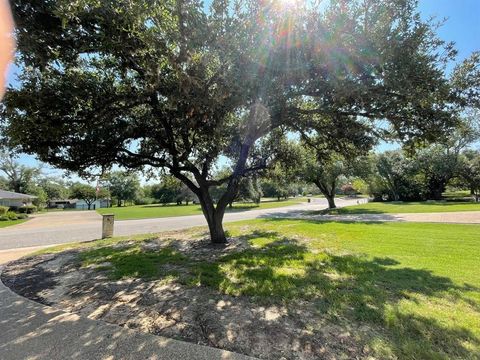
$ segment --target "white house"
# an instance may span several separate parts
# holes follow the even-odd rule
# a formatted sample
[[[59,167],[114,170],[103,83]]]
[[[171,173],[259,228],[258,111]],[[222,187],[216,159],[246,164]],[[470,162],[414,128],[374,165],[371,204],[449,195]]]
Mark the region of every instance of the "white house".
[[[84,200],[78,199],[60,199],[54,200],[49,201],[48,208],[59,208],[87,210],[88,206]],[[90,210],[96,209],[110,207],[110,199],[98,199],[90,205]]]
[[[90,208],[91,210],[96,209],[109,207],[110,205],[110,200],[108,199],[97,199],[96,201],[91,204]],[[75,204],[75,208],[84,210],[88,209],[88,207],[87,203],[83,200],[78,199],[80,200],[76,200]]]
[[[2,190],[0,190],[0,206],[5,206],[9,207],[18,208],[24,206],[32,205],[32,201],[37,198],[34,196],[25,194]]]

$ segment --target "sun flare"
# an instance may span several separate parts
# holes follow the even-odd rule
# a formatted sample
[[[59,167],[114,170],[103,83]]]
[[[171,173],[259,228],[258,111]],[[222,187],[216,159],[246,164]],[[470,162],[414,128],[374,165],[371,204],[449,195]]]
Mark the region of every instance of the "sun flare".
[[[298,2],[298,0],[279,0],[279,4],[280,3],[282,7],[287,8],[291,8],[295,6]]]

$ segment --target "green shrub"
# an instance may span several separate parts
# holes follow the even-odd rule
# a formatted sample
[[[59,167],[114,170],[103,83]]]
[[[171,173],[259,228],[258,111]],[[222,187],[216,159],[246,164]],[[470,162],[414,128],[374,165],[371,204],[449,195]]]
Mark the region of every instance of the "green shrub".
[[[0,216],[2,216],[6,215],[7,212],[9,208],[4,206],[0,206]]]
[[[27,219],[28,217],[28,215],[26,214],[17,214],[17,218],[20,219]]]
[[[7,217],[9,216],[3,215],[1,216],[0,217],[0,221],[6,221],[11,220]]]
[[[17,213],[16,213],[12,211],[8,211],[6,215],[7,216],[9,220],[17,220],[18,218],[18,217]]]
[[[28,206],[23,206],[18,208],[18,212],[20,213],[24,213],[28,214],[35,213],[37,211],[37,207],[34,205],[26,205]]]
[[[156,201],[155,200],[154,198],[147,197],[143,197],[141,198],[135,199],[134,204],[137,205],[147,205],[152,204]]]

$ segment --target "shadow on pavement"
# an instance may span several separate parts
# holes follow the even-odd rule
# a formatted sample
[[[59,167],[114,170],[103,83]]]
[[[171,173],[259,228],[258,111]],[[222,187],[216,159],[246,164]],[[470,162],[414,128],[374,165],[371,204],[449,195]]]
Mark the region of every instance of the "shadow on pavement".
[[[1,360],[38,359],[52,360],[61,359],[150,359],[167,360],[178,359],[221,360],[246,360],[248,357],[213,348],[206,347],[142,333],[67,313],[39,304],[21,297],[13,293],[0,282],[0,356]]]

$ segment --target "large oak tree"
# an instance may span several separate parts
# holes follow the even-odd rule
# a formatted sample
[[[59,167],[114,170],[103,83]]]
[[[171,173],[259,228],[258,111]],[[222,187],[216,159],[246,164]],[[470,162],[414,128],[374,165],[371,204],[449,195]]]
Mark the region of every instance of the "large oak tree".
[[[326,6],[315,1],[297,2],[296,6],[280,1],[213,0],[208,10],[200,0],[118,0],[114,1],[74,0],[29,1],[15,0],[13,9],[17,26],[18,62],[22,69],[19,87],[10,91],[6,99],[3,120],[4,132],[11,143],[55,166],[82,173],[98,172],[117,164],[129,169],[162,168],[186,184],[198,197],[208,224],[213,243],[224,243],[226,239],[222,224],[225,208],[235,197],[240,180],[269,165],[276,157],[276,138],[287,130],[300,132],[304,137],[320,135],[338,144],[342,142],[342,128],[359,126],[377,135],[396,136],[410,143],[437,136],[452,125],[455,99],[442,67],[456,55],[453,48],[436,38],[433,24],[420,20],[414,0],[345,1],[333,0]],[[220,157],[229,159],[233,171],[222,179],[213,176]],[[226,184],[223,195],[215,202],[211,195],[211,189]],[[333,140],[327,131],[336,127]]]

